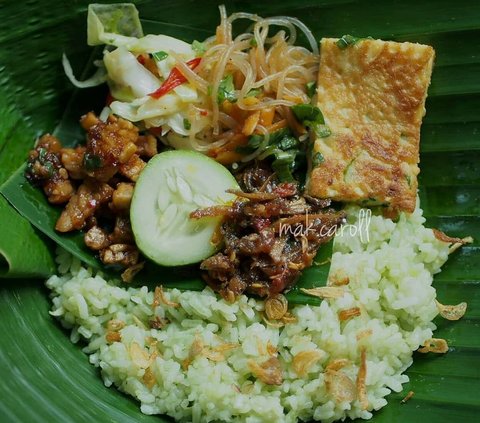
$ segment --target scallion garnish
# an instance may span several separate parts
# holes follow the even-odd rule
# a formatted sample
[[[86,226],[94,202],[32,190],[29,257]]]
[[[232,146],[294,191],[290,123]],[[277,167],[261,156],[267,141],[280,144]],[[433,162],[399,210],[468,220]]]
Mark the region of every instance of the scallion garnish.
[[[336,43],[336,44],[339,48],[343,50],[350,46],[355,44],[360,41],[367,39],[371,39],[373,38],[369,36],[367,37],[357,37],[347,34],[341,37]]]
[[[312,162],[313,167],[316,167],[322,164],[325,160],[323,155],[319,152],[318,152],[313,155]]]
[[[196,56],[201,56],[205,53],[207,49],[204,43],[196,40],[194,40],[192,44],[192,50],[198,55]]]
[[[307,95],[311,98],[315,95],[316,91],[316,83],[312,81],[306,84],[306,89]]]
[[[151,54],[154,60],[158,62],[161,61],[165,60],[168,56],[168,53],[164,51],[159,51]]]
[[[253,88],[249,90],[245,97],[255,97],[259,95],[262,91],[262,89],[260,88],[254,89],[256,88]]]
[[[331,133],[330,129],[325,125],[325,121],[323,115],[318,107],[314,106],[310,104],[301,104],[290,107],[295,115],[297,119],[301,122],[307,127],[311,128],[315,132],[318,137],[328,137]]]
[[[186,130],[190,130],[191,128],[191,123],[189,119],[185,118],[183,120],[183,125]]]
[[[235,93],[235,89],[233,81],[233,75],[228,73],[221,81],[218,89],[217,100],[219,104],[226,100],[232,103],[236,102],[237,100]]]

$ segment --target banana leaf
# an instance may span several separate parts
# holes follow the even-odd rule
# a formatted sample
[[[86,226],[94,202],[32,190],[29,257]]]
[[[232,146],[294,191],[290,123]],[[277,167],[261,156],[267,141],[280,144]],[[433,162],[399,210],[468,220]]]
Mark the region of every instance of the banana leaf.
[[[415,354],[414,363],[408,371],[410,381],[401,393],[388,396],[389,404],[374,415],[372,422],[424,422],[476,421],[480,408],[480,399],[477,393],[480,386],[480,337],[478,333],[480,314],[480,160],[480,3],[463,0],[418,1],[300,0],[279,0],[274,2],[242,1],[224,1],[228,11],[247,11],[265,15],[288,15],[300,18],[312,29],[316,37],[349,34],[432,44],[438,53],[422,132],[420,194],[428,224],[455,236],[474,235],[475,242],[454,254],[434,282],[440,300],[448,305],[466,300],[469,306],[466,316],[458,322],[438,321],[437,336],[446,338],[451,348],[448,354],[440,356]],[[98,375],[78,346],[71,344],[66,334],[48,314],[50,303],[41,281],[25,279],[3,281],[0,285],[0,373],[3,382],[0,386],[0,414],[5,422],[82,422],[92,420],[122,422],[155,422],[172,420],[141,414],[135,402],[113,389],[105,388]],[[82,138],[75,121],[89,103],[73,96],[73,90],[61,70],[61,53],[67,53],[75,70],[86,69],[95,54],[86,45],[86,1],[60,2],[54,0],[15,2],[2,2],[0,16],[0,184],[24,161],[35,136],[56,128],[73,143]],[[187,40],[201,39],[211,34],[218,19],[217,1],[178,0],[174,2],[146,0],[136,2],[145,32],[163,33]],[[34,231],[26,232],[15,214],[13,220],[0,222],[0,239],[6,234],[5,224],[14,227],[23,244],[42,243]],[[86,99],[102,101],[102,92],[85,90]],[[400,401],[410,389],[416,393],[405,405]],[[306,272],[305,284],[317,277]]]

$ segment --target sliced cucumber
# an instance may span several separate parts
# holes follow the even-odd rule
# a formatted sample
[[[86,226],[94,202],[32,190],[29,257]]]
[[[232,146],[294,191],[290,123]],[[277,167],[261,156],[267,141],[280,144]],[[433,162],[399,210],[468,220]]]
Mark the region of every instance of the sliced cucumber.
[[[189,214],[195,209],[232,202],[236,196],[225,191],[229,189],[238,189],[238,185],[232,174],[223,166],[200,153],[182,150],[175,150],[158,154],[150,160],[140,175],[135,187],[130,212],[131,223],[137,245],[145,256],[157,263],[166,266],[186,265],[198,262],[215,253],[219,246],[212,243],[212,238],[220,222],[219,218],[205,218],[197,220],[190,219]]]

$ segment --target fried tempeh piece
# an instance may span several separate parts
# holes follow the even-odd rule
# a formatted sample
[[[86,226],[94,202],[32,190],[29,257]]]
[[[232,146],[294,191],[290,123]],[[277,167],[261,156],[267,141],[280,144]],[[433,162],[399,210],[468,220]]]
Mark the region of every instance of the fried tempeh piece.
[[[321,198],[331,198],[339,201],[360,202],[365,205],[376,204],[388,205],[392,210],[413,212],[416,203],[420,129],[422,118],[425,113],[425,101],[430,80],[434,56],[433,48],[425,45],[365,39],[344,48],[338,47],[336,39],[322,39],[321,44],[321,56],[318,86],[318,105],[332,134],[324,138],[317,138],[314,143],[313,155],[320,153],[323,160],[312,160],[320,164],[312,169],[307,184],[307,194]]]

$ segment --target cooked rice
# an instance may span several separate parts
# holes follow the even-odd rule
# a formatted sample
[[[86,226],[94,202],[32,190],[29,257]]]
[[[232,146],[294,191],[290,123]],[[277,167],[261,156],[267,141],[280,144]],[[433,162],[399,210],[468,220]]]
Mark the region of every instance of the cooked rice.
[[[418,208],[413,215],[402,215],[397,223],[379,216],[373,216],[368,230],[369,243],[364,234],[350,234],[348,230],[336,237],[330,277],[330,281],[346,280],[344,296],[323,300],[320,306],[294,306],[289,311],[297,319],[281,328],[266,324],[262,318],[263,302],[243,296],[232,305],[219,298],[208,288],[201,292],[165,290],[163,300],[154,302],[154,293],[146,288],[125,288],[116,286],[82,266],[78,260],[61,250],[58,257],[60,276],[53,276],[46,283],[52,291],[52,312],[71,333],[71,341],[86,340],[84,349],[93,365],[100,367],[105,386],[113,385],[141,401],[141,412],[148,414],[167,414],[180,421],[202,422],[206,421],[289,422],[312,419],[330,422],[344,417],[370,419],[372,412],[388,404],[385,398],[391,391],[400,392],[408,377],[402,373],[412,364],[412,352],[432,337],[435,326],[431,321],[438,313],[431,279],[448,257],[448,244],[436,239],[432,231],[422,226],[425,220]],[[266,384],[252,375],[252,367],[273,373],[273,382],[283,380],[280,385]],[[358,385],[363,383],[361,356],[364,349],[366,356],[366,398]],[[343,310],[359,308],[361,313],[343,321],[339,317]],[[160,329],[150,329],[150,321],[168,322]],[[349,208],[349,214],[354,225],[359,208]],[[275,355],[280,363],[281,376],[276,365]],[[168,306],[169,302],[179,303],[180,307]]]

